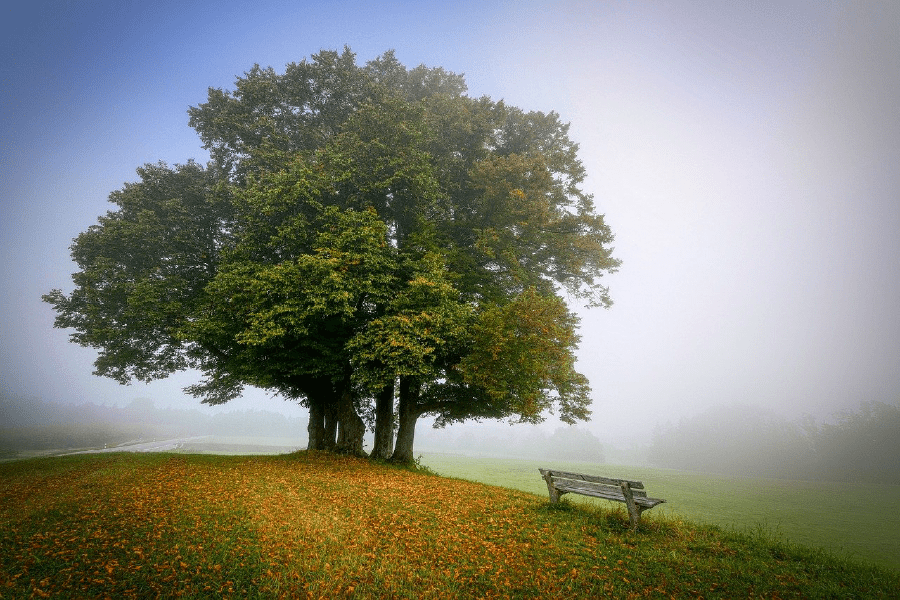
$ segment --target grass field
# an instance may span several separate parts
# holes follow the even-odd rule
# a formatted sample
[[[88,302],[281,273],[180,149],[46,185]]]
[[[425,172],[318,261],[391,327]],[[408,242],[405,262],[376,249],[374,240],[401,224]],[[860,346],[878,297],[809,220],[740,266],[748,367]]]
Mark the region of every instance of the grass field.
[[[632,532],[620,512],[565,503],[552,509],[543,496],[326,454],[304,452],[282,456],[227,456],[184,454],[99,454],[16,461],[0,465],[0,597],[284,597],[289,598],[594,597],[894,597],[900,588],[899,572],[861,564],[754,533],[744,534],[647,513],[640,531]]]
[[[651,496],[667,499],[666,503],[645,514],[657,514],[746,531],[764,530],[803,545],[826,548],[834,553],[900,570],[900,485],[847,484],[726,477],[671,470],[582,463],[562,464],[521,459],[477,458],[435,453],[422,455],[421,462],[440,474],[546,495],[547,491],[537,467],[554,467],[588,473],[642,480]],[[571,502],[581,504],[594,503],[624,510],[623,506],[586,497],[567,495]]]

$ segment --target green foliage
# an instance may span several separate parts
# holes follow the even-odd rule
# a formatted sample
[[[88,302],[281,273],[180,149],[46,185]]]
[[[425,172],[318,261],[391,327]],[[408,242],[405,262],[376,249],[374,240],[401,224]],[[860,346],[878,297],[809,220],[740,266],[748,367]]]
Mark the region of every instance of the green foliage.
[[[494,399],[502,399],[522,421],[533,422],[541,420],[541,414],[552,407],[554,400],[559,403],[561,420],[570,423],[588,418],[590,401],[587,380],[575,371],[573,350],[579,341],[575,331],[577,319],[559,298],[540,296],[534,289],[529,289],[508,304],[489,306],[479,317],[474,327],[472,348],[460,362],[459,369],[464,380],[483,389]]]
[[[219,377],[228,382],[228,375],[238,375],[242,381],[265,388],[271,388],[290,394],[292,387],[305,392],[303,381],[313,378],[341,379],[347,358],[345,346],[356,328],[366,319],[367,307],[387,299],[392,283],[392,250],[385,240],[384,226],[371,211],[342,211],[335,207],[320,207],[313,220],[315,235],[310,253],[289,255],[275,264],[241,259],[229,261],[207,287],[204,315],[189,325],[184,335],[208,348],[216,348],[216,360],[204,365],[209,376],[203,392],[207,394],[214,390]],[[233,394],[232,390],[224,385],[225,392]]]
[[[473,317],[472,306],[460,301],[458,291],[448,282],[444,263],[436,253],[427,253],[418,260],[407,260],[403,269],[405,281],[393,298],[384,304],[382,313],[367,323],[350,342],[348,348],[354,357],[356,379],[373,392],[393,382],[395,377],[409,377],[427,381],[440,377],[442,368],[460,352],[465,342]]]
[[[70,338],[73,342],[99,350],[95,373],[125,383],[133,379],[149,381],[194,365],[178,332],[196,311],[205,286],[214,276],[229,235],[232,212],[229,195],[217,184],[214,173],[192,162],[171,169],[163,164],[147,165],[137,170],[141,180],[111,194],[110,201],[118,207],[76,238],[72,246],[72,256],[80,270],[73,275],[75,290],[67,297],[60,289],[43,296],[57,311],[55,327],[75,329]]]

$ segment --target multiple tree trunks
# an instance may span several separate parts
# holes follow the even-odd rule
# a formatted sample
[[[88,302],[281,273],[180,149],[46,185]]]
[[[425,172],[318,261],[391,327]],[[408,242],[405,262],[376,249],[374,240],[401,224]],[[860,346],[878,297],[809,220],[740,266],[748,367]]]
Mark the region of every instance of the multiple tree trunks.
[[[398,430],[394,440],[395,415],[394,408],[395,385],[388,385],[379,392],[376,399],[374,446],[369,457],[378,460],[387,460],[398,463],[410,463],[414,461],[413,446],[416,421],[422,415],[422,409],[418,402],[420,384],[411,378],[400,377],[399,398],[396,419]],[[358,414],[349,389],[348,385],[335,401],[329,401],[333,396],[309,395],[308,449],[330,451],[358,456],[366,456],[363,446],[365,424]]]
[[[642,512],[667,501],[661,499],[649,498],[642,482],[632,480],[618,479],[547,469],[538,469],[547,485],[551,504],[557,503],[563,494],[572,493],[615,501],[622,502],[627,505],[632,528],[636,528],[640,522],[640,517]]]

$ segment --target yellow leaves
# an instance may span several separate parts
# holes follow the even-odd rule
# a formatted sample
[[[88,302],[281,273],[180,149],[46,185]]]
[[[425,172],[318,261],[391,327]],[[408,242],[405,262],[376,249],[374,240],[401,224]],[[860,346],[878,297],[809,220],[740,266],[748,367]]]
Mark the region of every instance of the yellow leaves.
[[[55,575],[36,587],[54,597],[95,597],[97,588],[115,597],[184,595],[188,596],[239,595],[250,589],[269,597],[378,597],[432,597],[477,589],[486,597],[526,595],[518,586],[541,582],[533,567],[547,558],[546,534],[534,525],[534,516],[522,501],[499,501],[506,493],[461,480],[445,480],[324,453],[304,453],[296,457],[218,458],[213,465],[197,457],[160,458],[124,476],[116,472],[91,480],[100,493],[77,492],[69,495],[80,516],[55,529],[47,528],[10,551],[48,559],[55,547],[78,548],[65,557],[71,575]],[[561,591],[556,582],[544,581],[551,593]],[[577,564],[580,580],[587,576]]]
[[[418,286],[435,287],[439,285],[438,283],[429,278],[420,275],[410,280],[409,285],[412,286]]]

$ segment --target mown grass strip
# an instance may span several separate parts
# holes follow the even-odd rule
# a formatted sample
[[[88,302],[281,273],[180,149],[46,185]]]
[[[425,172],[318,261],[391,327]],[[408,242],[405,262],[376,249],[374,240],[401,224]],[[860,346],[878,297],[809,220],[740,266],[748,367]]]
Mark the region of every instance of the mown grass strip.
[[[566,503],[554,508],[537,495],[326,454],[304,452],[282,457],[214,457],[203,455],[101,455],[24,461],[0,466],[0,596],[147,597],[359,597],[428,598],[451,597],[748,597],[892,597],[900,587],[900,574],[851,562],[758,535],[730,532],[645,513],[645,525],[633,533],[621,512]]]

